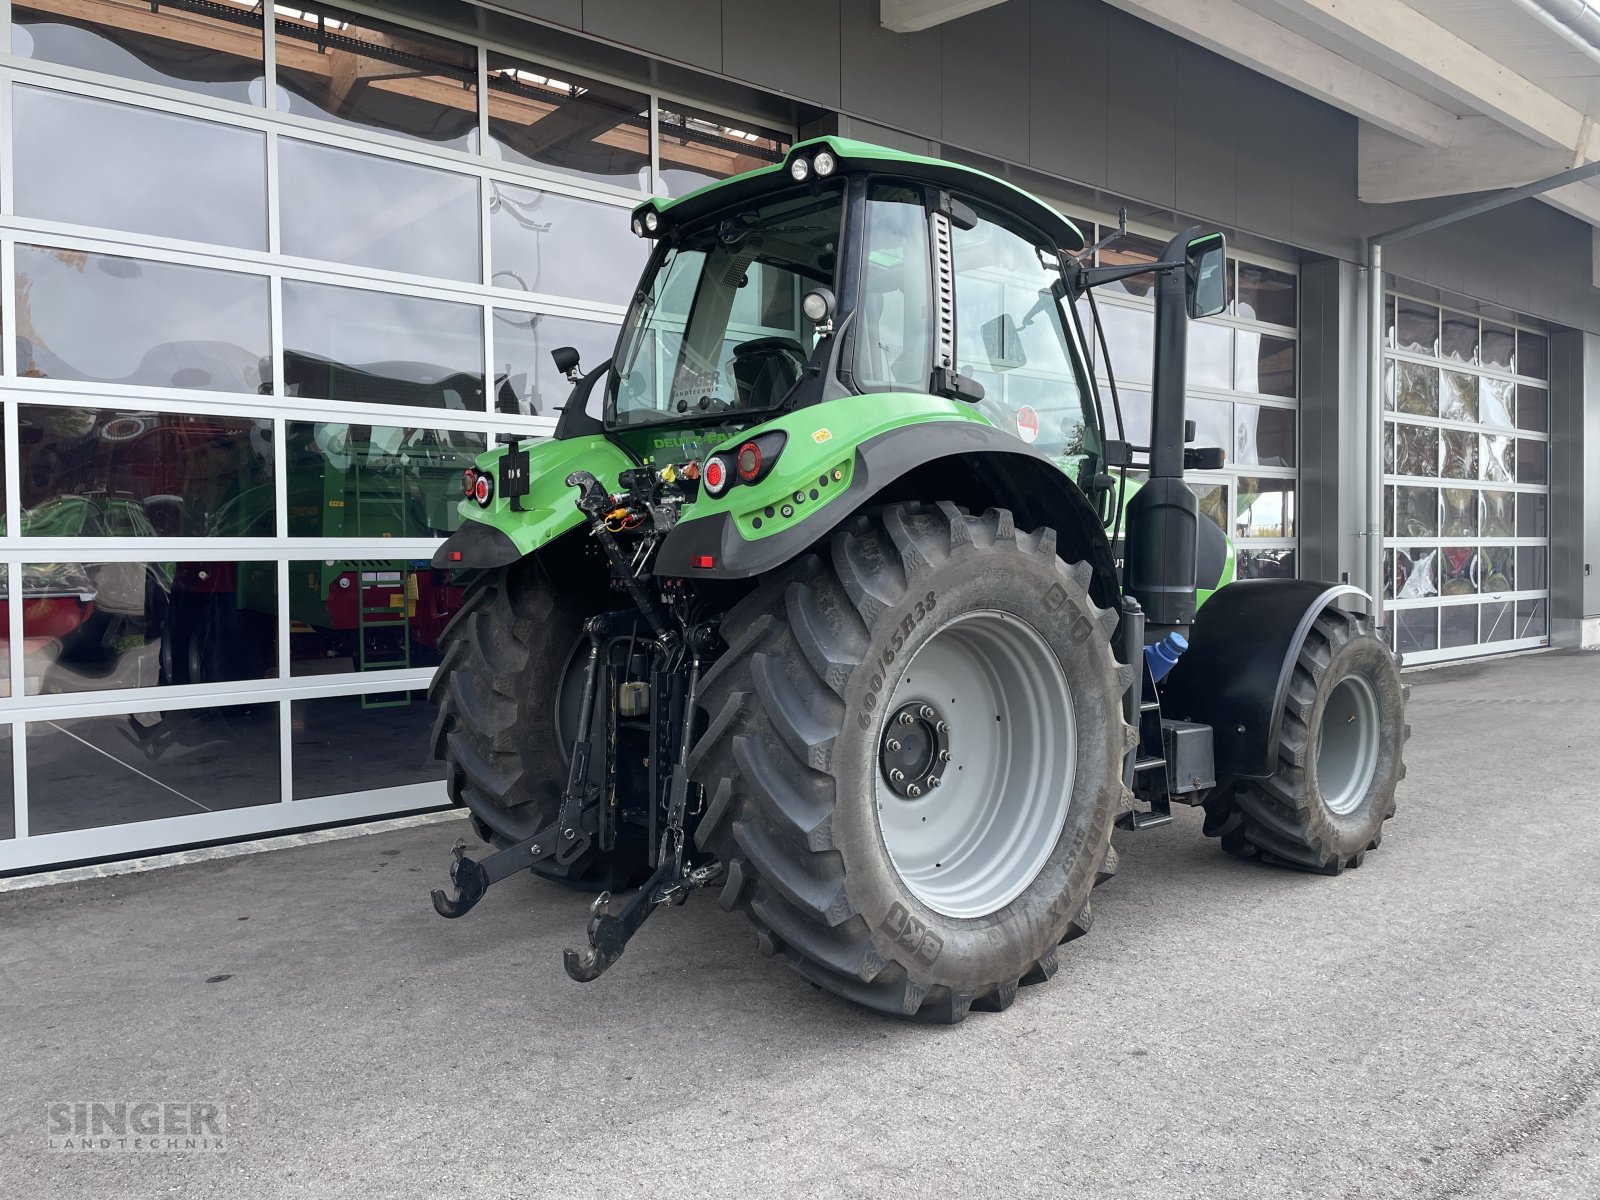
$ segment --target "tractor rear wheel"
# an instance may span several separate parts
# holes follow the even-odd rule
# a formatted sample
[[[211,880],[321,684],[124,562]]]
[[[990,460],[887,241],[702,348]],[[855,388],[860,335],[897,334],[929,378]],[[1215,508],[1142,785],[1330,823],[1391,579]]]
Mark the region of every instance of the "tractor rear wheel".
[[[1405,687],[1400,680],[1397,660],[1366,617],[1328,608],[1317,617],[1295,664],[1281,721],[1274,775],[1266,779],[1238,781],[1229,791],[1208,802],[1205,833],[1218,838],[1227,852],[1294,868],[1329,874],[1362,864],[1366,852],[1380,845],[1384,822],[1395,813],[1395,789],[1405,772],[1401,751],[1410,731],[1404,720]]]
[[[438,711],[433,732],[434,755],[446,762],[448,794],[470,809],[475,830],[483,840],[501,849],[536,833],[556,818],[567,780],[570,737],[581,702],[583,622],[612,604],[608,594],[556,587],[532,557],[483,575],[469,590],[462,607],[440,636],[442,660],[428,693]],[[622,889],[646,873],[646,838],[642,830],[625,824],[619,831],[616,849],[607,855],[595,847],[566,867],[547,859],[532,869],[542,876],[590,888]]]
[[[1131,737],[1119,706],[1130,673],[1116,664],[1109,645],[1116,618],[1088,598],[1089,566],[1060,561],[1051,529],[1019,534],[1003,509],[976,517],[943,505],[895,505],[852,520],[822,549],[761,582],[722,622],[728,649],[707,674],[700,694],[708,725],[692,751],[694,777],[705,786],[705,809],[693,837],[725,867],[721,904],[744,909],[758,929],[758,946],[825,990],[880,1011],[930,1021],[959,1022],[971,1008],[1009,1007],[1020,984],[1045,980],[1057,969],[1057,945],[1088,930],[1090,890],[1115,871],[1109,836],[1125,797],[1120,768]]]

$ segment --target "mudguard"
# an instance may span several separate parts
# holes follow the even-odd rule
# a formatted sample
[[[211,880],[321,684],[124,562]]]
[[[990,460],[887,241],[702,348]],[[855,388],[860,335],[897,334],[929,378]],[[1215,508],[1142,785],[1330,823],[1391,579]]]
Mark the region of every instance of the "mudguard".
[[[737,514],[729,507],[680,522],[664,540],[655,564],[656,575],[716,579],[748,578],[767,573],[805,551],[898,479],[917,468],[937,469],[941,459],[968,478],[977,477],[997,505],[1012,508],[1019,529],[1047,525],[1056,528],[1062,539],[1086,546],[1097,576],[1093,589],[1097,602],[1108,605],[1117,594],[1115,565],[1109,542],[1093,506],[1061,468],[1008,433],[979,420],[926,420],[891,428],[859,442],[842,464],[839,452],[810,438],[792,438],[780,466],[794,470],[793,452],[804,457],[805,464],[795,476],[801,482],[788,508],[801,509],[778,532],[747,538]],[[840,481],[832,495],[821,495],[813,488],[825,477],[831,481],[837,468]],[[822,414],[827,405],[805,411]],[[929,494],[925,499],[951,498]]]
[[[460,528],[435,553],[431,565],[441,568],[489,568],[509,565],[585,521],[574,501],[576,491],[565,483],[568,473],[581,468],[613,482],[621,471],[636,465],[636,461],[603,436],[584,436],[561,440],[529,438],[523,445],[530,458],[529,493],[513,502],[499,494],[500,473],[498,465],[509,448],[494,448],[477,458],[478,470],[489,473],[496,480],[497,490],[487,509],[463,499],[458,509],[464,519]]]
[[[1200,609],[1189,636],[1190,645],[1165,681],[1162,691],[1162,716],[1204,723],[1212,726],[1217,779],[1228,777],[1266,778],[1273,773],[1279,734],[1292,671],[1307,636],[1318,615],[1340,597],[1351,596],[1370,602],[1365,592],[1351,585],[1292,579],[1259,579],[1234,582],[1218,589]]]

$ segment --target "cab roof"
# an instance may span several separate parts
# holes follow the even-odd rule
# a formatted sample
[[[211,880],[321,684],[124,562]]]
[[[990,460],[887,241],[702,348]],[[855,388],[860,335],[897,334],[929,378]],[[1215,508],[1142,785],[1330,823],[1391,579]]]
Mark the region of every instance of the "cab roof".
[[[1060,249],[1073,252],[1085,246],[1083,235],[1074,223],[1039,198],[1009,182],[979,170],[945,160],[913,154],[865,142],[831,136],[805,140],[792,146],[782,161],[712,183],[676,199],[655,198],[636,208],[636,217],[651,209],[675,223],[685,223],[767,192],[775,182],[788,180],[789,164],[797,157],[809,157],[826,148],[839,162],[839,171],[875,169],[903,177],[924,180],[958,191],[1019,218],[1051,237]]]

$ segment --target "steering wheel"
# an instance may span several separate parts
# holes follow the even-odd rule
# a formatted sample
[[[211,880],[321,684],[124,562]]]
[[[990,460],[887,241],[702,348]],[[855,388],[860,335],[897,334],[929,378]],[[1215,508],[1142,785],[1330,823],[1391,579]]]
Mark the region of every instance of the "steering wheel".
[[[735,345],[733,352],[733,368],[740,407],[755,408],[770,407],[788,393],[803,376],[808,362],[804,347],[794,338],[780,335],[754,339]]]

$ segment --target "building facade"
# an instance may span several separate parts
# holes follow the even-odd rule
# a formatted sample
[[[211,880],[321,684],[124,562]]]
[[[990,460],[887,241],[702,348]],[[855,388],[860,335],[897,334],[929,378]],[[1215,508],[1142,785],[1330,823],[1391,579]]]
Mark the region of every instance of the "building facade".
[[[646,250],[624,219],[633,204],[780,159],[793,139],[831,131],[969,161],[1042,194],[1097,237],[1126,206],[1131,234],[1102,251],[1103,262],[1138,261],[1193,221],[1224,228],[1231,241],[1229,312],[1192,330],[1189,380],[1198,444],[1225,448],[1225,468],[1193,479],[1204,509],[1237,539],[1239,574],[1363,579],[1364,538],[1381,537],[1389,636],[1412,663],[1575,641],[1600,604],[1586,581],[1594,528],[1584,411],[1600,407],[1592,224],[1533,199],[1398,245],[1387,260],[1381,467],[1364,450],[1361,270],[1365,238],[1450,205],[1424,196],[1376,205],[1357,198],[1366,119],[1100,0],[1013,0],[922,27],[916,3],[585,0],[294,5],[238,0],[0,2],[0,400],[3,410],[5,620],[0,735],[0,872],[436,807],[445,803],[425,691],[462,588],[427,560],[453,527],[462,470],[494,440],[547,433],[567,388],[548,352],[572,344],[590,364],[607,357]],[[1132,441],[1146,428],[1153,316],[1148,276],[1102,291],[1099,310]],[[1381,528],[1367,527],[1359,497],[1381,487]]]

